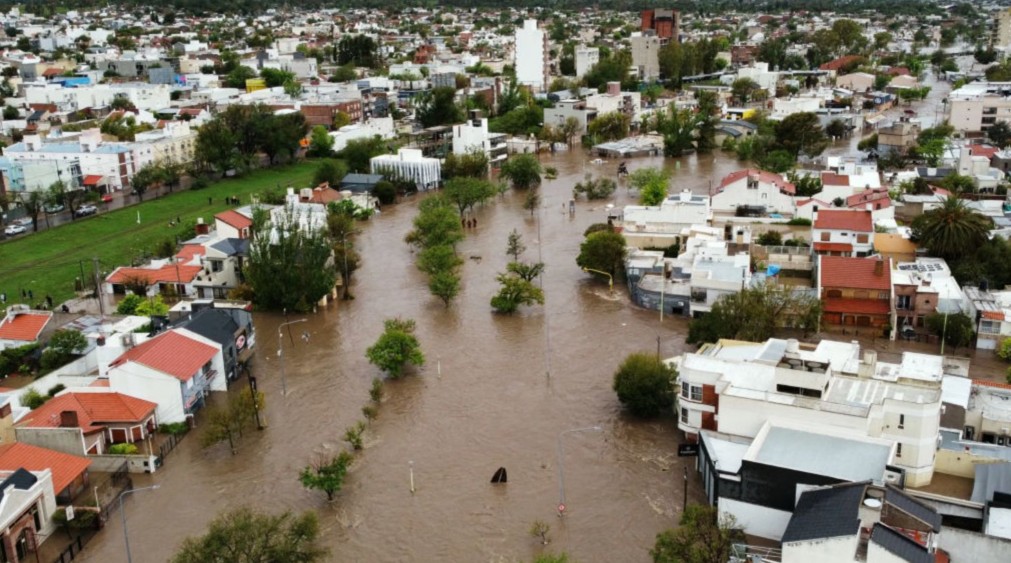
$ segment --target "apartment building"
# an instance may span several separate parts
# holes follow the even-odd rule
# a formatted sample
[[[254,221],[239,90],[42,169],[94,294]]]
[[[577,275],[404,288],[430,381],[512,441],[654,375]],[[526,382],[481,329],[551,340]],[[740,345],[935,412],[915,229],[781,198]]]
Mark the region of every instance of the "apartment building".
[[[530,88],[535,92],[542,92],[547,88],[549,73],[548,59],[549,55],[547,34],[543,30],[539,29],[537,20],[529,19],[524,21],[523,26],[515,31],[515,60],[516,78],[519,83]]]
[[[998,121],[1011,122],[1011,83],[1005,82],[974,82],[965,85],[951,92],[949,96],[948,113],[948,120],[958,133],[985,131],[992,125]]]

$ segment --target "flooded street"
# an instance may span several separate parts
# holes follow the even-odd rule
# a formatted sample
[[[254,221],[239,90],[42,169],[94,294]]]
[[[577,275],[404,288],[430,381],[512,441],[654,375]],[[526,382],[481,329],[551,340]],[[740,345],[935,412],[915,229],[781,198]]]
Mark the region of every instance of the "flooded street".
[[[159,484],[161,489],[131,495],[126,504],[134,562],[166,561],[186,536],[202,534],[216,513],[245,504],[267,511],[315,509],[320,516],[322,543],[331,549],[333,561],[520,561],[533,559],[543,548],[527,531],[538,518],[551,524],[549,551],[566,551],[577,561],[646,561],[656,533],[676,524],[682,507],[683,463],[675,456],[679,437],[672,417],[644,423],[623,416],[610,383],[617,365],[629,352],[657,350],[666,358],[683,350],[687,323],[633,306],[619,282],[609,297],[606,283],[586,275],[574,263],[585,228],[607,219],[605,206],[635,203],[636,195],[621,185],[610,201],[578,202],[573,217],[564,210],[573,186],[586,173],[614,175],[617,160],[594,166],[581,150],[543,158],[545,165],[558,167],[560,178],[543,183],[540,221],[522,208],[523,194],[511,191],[477,211],[478,228],[468,230],[457,251],[464,258],[462,292],[448,310],[428,292],[426,277],[415,268],[413,251],[403,242],[422,196],[408,199],[362,225],[358,245],[365,260],[352,285],[355,299],[322,310],[294,328],[295,341],[284,340],[288,395],[283,397],[276,350],[279,315],[257,314],[257,350],[253,369],[266,396],[268,429],[245,436],[235,457],[224,446],[200,450],[200,427],[185,440],[156,475],[135,477],[135,487]],[[363,356],[381,332],[383,318],[415,318],[427,365],[415,375],[387,384],[384,402],[341,492],[331,505],[322,493],[304,490],[296,478],[317,452],[342,449],[344,429],[361,419],[372,379],[380,374]],[[523,235],[526,261],[544,260],[546,306],[527,308],[512,317],[493,314],[488,301],[498,288],[494,277],[505,269],[507,234],[515,228]],[[743,164],[719,151],[676,159],[629,159],[629,169],[663,165],[673,172],[672,192],[686,188],[701,193]],[[126,561],[122,529],[118,514],[84,551],[85,562]],[[559,485],[556,449],[560,432],[598,425],[603,429],[564,435],[565,518],[558,518]],[[509,471],[508,485],[490,485],[489,480],[500,465]],[[936,87],[923,107],[928,109],[944,95]],[[833,154],[860,140],[858,135],[829,149]],[[692,471],[689,498],[702,500]],[[311,335],[308,344],[296,337],[305,327]],[[410,493],[410,468],[413,462],[416,493]]]
[[[682,350],[686,323],[631,306],[619,283],[612,298],[605,283],[584,274],[574,263],[585,227],[604,220],[606,202],[579,202],[574,217],[561,211],[585,170],[613,175],[616,164],[590,165],[579,151],[544,160],[559,169],[559,180],[544,181],[540,231],[544,244],[539,249],[537,222],[522,207],[523,194],[510,193],[477,211],[478,225],[461,245],[463,290],[449,310],[428,293],[425,276],[414,267],[411,249],[402,241],[417,210],[417,198],[394,206],[362,226],[359,244],[365,260],[353,283],[355,299],[323,310],[295,328],[295,344],[284,338],[288,395],[282,396],[276,355],[278,315],[258,315],[255,372],[267,397],[268,430],[245,437],[235,457],[223,447],[201,452],[198,427],[166,461],[166,466],[154,476],[134,479],[136,487],[158,482],[161,489],[132,495],[126,502],[134,561],[166,561],[184,537],[204,532],[208,521],[219,511],[244,504],[271,511],[316,509],[320,515],[323,543],[331,548],[334,561],[511,561],[532,559],[542,548],[527,532],[537,518],[552,525],[550,551],[567,551],[578,561],[646,560],[656,532],[675,525],[682,506],[683,473],[675,451],[678,439],[672,417],[645,423],[625,418],[609,385],[618,363],[631,351],[656,351],[658,335],[665,358]],[[303,490],[296,477],[316,452],[341,449],[344,429],[360,419],[372,379],[380,373],[364,359],[364,351],[380,335],[383,319],[396,316],[415,318],[428,365],[416,375],[386,385],[386,398],[336,502],[327,505],[324,494]],[[498,288],[494,278],[506,266],[506,237],[513,228],[523,234],[527,261],[546,261],[546,306],[529,308],[512,317],[493,315],[488,301]],[[85,549],[85,561],[126,560],[118,516]],[[676,177],[688,188],[708,187],[712,156],[688,157]],[[564,436],[566,517],[556,517],[559,492],[556,449],[560,431],[598,425],[603,431],[570,433]],[[509,471],[509,484],[492,486],[488,481],[500,465]],[[635,195],[620,187],[611,202],[618,206],[633,202]],[[413,464],[417,493],[409,491],[409,462]],[[312,337],[307,345],[296,337],[306,325]],[[633,168],[650,164],[650,160],[635,160]]]

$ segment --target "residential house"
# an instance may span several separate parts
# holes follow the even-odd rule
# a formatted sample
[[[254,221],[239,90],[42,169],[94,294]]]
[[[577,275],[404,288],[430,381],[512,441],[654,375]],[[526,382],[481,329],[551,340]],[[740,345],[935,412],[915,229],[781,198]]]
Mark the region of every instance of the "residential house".
[[[896,233],[875,233],[873,239],[873,248],[876,253],[886,258],[890,258],[893,264],[905,262],[914,262],[916,258],[917,245],[908,238]]]
[[[1011,308],[1006,306],[992,293],[984,288],[972,286],[964,286],[963,291],[967,308],[966,313],[973,321],[976,331],[976,349],[995,350],[1005,338],[1011,337]]]
[[[708,197],[694,194],[689,190],[684,190],[679,193],[668,196],[659,206],[628,205],[621,209],[614,209],[609,212],[608,220],[625,238],[628,246],[640,248],[666,248],[677,242],[685,229],[707,225],[712,219]]]
[[[501,133],[488,133],[488,119],[480,116],[480,112],[476,110],[471,110],[469,119],[462,124],[454,125],[453,130],[453,153],[457,155],[464,155],[474,151],[482,152],[494,166],[507,158],[508,152],[506,141],[506,135]]]
[[[587,134],[587,124],[597,117],[598,111],[587,103],[585,100],[573,99],[561,100],[554,104],[554,107],[544,109],[543,124],[558,128],[562,127],[569,118],[575,119],[579,126],[575,133],[579,135]]]
[[[877,151],[879,155],[884,155],[892,151],[896,151],[904,155],[909,149],[917,144],[917,138],[921,130],[919,122],[903,117],[886,127],[880,127],[877,132],[878,136],[878,142]]]
[[[872,74],[860,72],[856,72],[840,76],[836,78],[836,87],[846,89],[853,92],[865,92],[873,89],[876,77]]]
[[[910,262],[898,263],[892,274],[892,281],[894,288],[897,329],[906,332],[915,328],[924,328],[926,317],[935,313],[957,314],[967,308],[961,288],[943,259],[922,257]]]
[[[859,210],[833,210],[821,210],[815,213],[813,225],[813,250],[817,255],[828,256],[865,257],[872,253],[874,230],[872,212]]]
[[[936,549],[937,535],[941,532],[942,518],[938,511],[892,485],[878,486],[869,481],[822,487],[810,488],[800,493],[792,516],[782,538],[782,563],[804,563],[815,560],[826,563],[892,563],[898,561],[913,563],[930,563],[949,560],[946,554]]]
[[[144,288],[142,296],[153,296],[163,293],[185,296],[192,295],[196,292],[195,285],[197,278],[203,271],[203,267],[198,264],[185,264],[176,259],[161,259],[152,261],[148,265],[137,267],[122,266],[117,268],[105,278],[104,293],[123,294],[129,292],[137,292],[139,288]],[[198,255],[193,258],[198,259]]]
[[[57,508],[53,488],[53,471],[46,469],[34,472],[19,468],[15,470],[0,471],[0,487],[3,491],[0,502],[0,560],[9,563],[18,563],[37,560],[39,545],[56,530],[52,517]]]
[[[207,338],[186,329],[175,328],[154,337],[129,349],[110,364],[108,371],[109,387],[114,391],[138,397],[157,404],[156,417],[162,423],[184,422],[203,406],[207,395],[211,391],[223,391],[227,389],[221,345]]]
[[[239,378],[252,356],[255,343],[255,334],[251,314],[247,307],[223,306],[219,308],[213,300],[197,300],[190,303],[190,314],[175,323],[175,327],[184,328],[215,342],[221,346],[224,372],[228,383]]]
[[[68,504],[79,494],[87,489],[90,480],[88,469],[92,462],[87,458],[19,442],[0,446],[0,471],[12,472],[22,469],[34,472],[52,471],[52,485],[55,496],[55,503]],[[51,518],[51,513],[42,516]]]
[[[596,115],[601,116],[613,113],[617,113],[627,116],[633,127],[638,126],[642,118],[641,105],[641,92],[622,92],[620,82],[608,82],[604,93],[593,93],[585,97],[587,107],[596,110]]]
[[[52,317],[52,312],[32,310],[29,306],[19,304],[7,307],[5,317],[0,323],[0,350],[28,345],[37,342],[40,336]]]
[[[879,258],[861,258],[823,255],[818,258],[817,287],[823,306],[823,324],[876,328],[886,330],[894,336],[892,330],[894,326],[892,271],[891,261]]]
[[[576,46],[574,51],[575,67],[576,77],[580,78],[599,62],[599,49],[596,47],[588,47],[584,45]]]
[[[984,132],[998,121],[1011,122],[1011,90],[1007,82],[997,82],[977,81],[966,84],[961,87],[950,92],[948,98],[948,122],[954,127],[956,132]]]
[[[865,210],[871,212],[872,220],[874,224],[890,222],[894,220],[895,209],[890,198],[887,188],[882,187],[862,191],[845,198],[845,208],[852,210]]]
[[[111,445],[118,444],[137,444],[140,449],[144,448],[143,443],[157,430],[158,422],[155,413],[156,403],[115,392],[68,392],[60,394],[29,413],[16,424],[17,441],[54,449],[65,453],[82,456],[107,454]]]
[[[103,141],[99,129],[91,129],[81,133],[77,140],[44,142],[38,135],[25,135],[23,141],[4,148],[4,156],[15,161],[44,161],[77,159],[83,175],[104,178],[106,186],[113,190],[121,190],[129,185],[129,180],[140,167],[137,163],[133,144],[126,143],[113,143]]]
[[[734,172],[723,178],[711,193],[711,207],[714,213],[744,215],[757,214],[762,216],[775,213],[793,215],[795,186],[784,179],[781,175],[756,169],[746,169]]]

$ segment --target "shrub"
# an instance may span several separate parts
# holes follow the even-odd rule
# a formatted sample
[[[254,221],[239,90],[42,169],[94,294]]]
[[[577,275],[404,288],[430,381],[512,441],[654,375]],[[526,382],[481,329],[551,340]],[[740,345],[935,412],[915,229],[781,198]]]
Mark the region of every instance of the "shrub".
[[[125,315],[131,315],[135,314],[137,307],[145,300],[142,296],[135,294],[129,294],[122,299],[117,306],[116,314]]]
[[[379,201],[381,205],[387,205],[395,203],[397,192],[396,185],[389,181],[383,180],[376,184],[373,190],[373,194]]]
[[[112,455],[131,455],[138,454],[139,450],[137,446],[133,444],[115,444],[110,446],[108,452]]]
[[[66,389],[66,386],[62,384],[58,384],[51,387],[48,391],[48,397],[55,397],[57,394]]]
[[[1002,359],[1006,361],[1011,361],[1011,338],[1006,338],[1001,341],[996,353]]]
[[[173,423],[165,423],[160,425],[158,430],[161,433],[179,437],[186,434],[190,430],[190,426],[184,422],[177,422]]]
[[[799,217],[795,217],[791,219],[785,224],[792,226],[811,226],[813,222],[809,219]]]
[[[369,392],[370,398],[374,403],[380,403],[382,400],[384,392],[384,384],[382,380],[378,378],[374,378]]]
[[[362,407],[362,413],[366,420],[371,423],[378,415],[378,408],[373,404],[368,404]]]
[[[40,358],[39,365],[42,370],[50,371],[65,365],[69,359],[67,355],[55,349],[48,348],[42,352]]]
[[[33,410],[44,404],[49,399],[50,398],[41,394],[33,388],[31,388],[20,396],[20,400],[22,405]]]
[[[366,422],[360,421],[354,425],[347,428],[345,432],[344,438],[351,445],[354,450],[359,450],[363,449],[363,435],[366,428]]]
[[[673,404],[673,383],[677,374],[675,370],[662,362],[654,355],[646,353],[635,353],[628,356],[615,373],[613,387],[617,394],[619,401],[634,415],[642,417],[651,417],[656,416],[670,409]]]

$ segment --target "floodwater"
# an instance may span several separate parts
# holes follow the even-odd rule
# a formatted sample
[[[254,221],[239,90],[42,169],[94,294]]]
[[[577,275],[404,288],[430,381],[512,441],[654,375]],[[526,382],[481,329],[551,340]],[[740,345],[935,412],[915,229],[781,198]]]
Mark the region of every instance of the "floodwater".
[[[477,226],[457,248],[464,260],[462,292],[448,310],[428,292],[425,277],[414,267],[412,250],[403,242],[422,195],[393,206],[363,225],[358,244],[365,260],[352,285],[355,299],[325,308],[293,327],[294,343],[284,335],[287,395],[283,395],[276,350],[279,315],[257,314],[258,337],[254,371],[267,398],[267,430],[250,430],[233,457],[224,446],[200,450],[199,428],[166,458],[166,466],[156,474],[135,479],[136,487],[158,484],[160,489],[130,495],[126,504],[133,561],[167,561],[184,537],[203,533],[214,514],[245,504],[266,511],[318,511],[323,541],[337,561],[528,561],[545,549],[527,533],[535,519],[551,524],[549,551],[566,551],[578,561],[646,561],[656,533],[676,524],[683,503],[684,461],[675,455],[679,436],[672,416],[645,423],[623,416],[610,385],[616,367],[629,352],[658,350],[667,358],[683,350],[686,322],[632,306],[619,283],[609,296],[606,283],[579,270],[574,261],[586,226],[606,220],[606,206],[634,203],[636,194],[621,186],[609,201],[577,202],[574,216],[565,211],[573,185],[587,173],[614,175],[617,160],[594,166],[581,150],[544,157],[544,164],[559,168],[559,179],[544,181],[539,219],[522,209],[523,194],[510,192],[476,211]],[[385,400],[340,494],[332,504],[320,493],[302,489],[296,475],[319,452],[338,452],[346,428],[361,419],[371,380],[380,373],[365,360],[364,351],[381,334],[383,318],[415,318],[427,365],[415,374],[387,385]],[[527,248],[523,259],[547,263],[543,284],[547,302],[508,317],[493,314],[488,303],[497,286],[494,276],[505,269],[507,234],[518,229]],[[673,191],[687,188],[700,193],[743,164],[719,152],[676,159],[629,159],[629,169],[663,165],[674,173]],[[123,532],[118,515],[85,549],[85,562],[126,561]],[[559,518],[558,448],[560,432],[594,426],[602,429],[568,433],[564,436],[565,517]],[[488,482],[499,466],[508,469],[509,484],[493,485]],[[689,473],[690,500],[702,500],[694,472]],[[305,330],[311,335],[308,343],[297,337]]]
[[[523,193],[509,193],[476,211],[477,226],[461,244],[463,291],[449,309],[428,293],[426,279],[413,265],[414,256],[403,239],[417,210],[418,197],[391,207],[362,226],[359,244],[365,261],[353,280],[354,300],[323,309],[293,329],[294,344],[284,335],[287,395],[283,397],[276,353],[279,315],[257,315],[258,336],[254,372],[267,396],[267,430],[250,430],[234,457],[223,446],[201,451],[198,428],[166,460],[166,466],[155,475],[134,480],[136,486],[158,483],[162,488],[130,495],[126,504],[133,561],[166,561],[185,536],[201,534],[215,513],[245,504],[269,511],[314,509],[320,516],[323,544],[331,548],[334,561],[514,561],[531,559],[543,549],[527,531],[536,519],[551,524],[549,551],[566,551],[578,561],[647,560],[656,533],[676,524],[683,502],[683,469],[675,451],[679,438],[672,416],[645,423],[623,416],[610,385],[616,367],[629,352],[657,350],[667,357],[682,351],[686,322],[634,307],[619,284],[611,297],[605,283],[582,272],[574,262],[586,226],[605,220],[607,201],[578,202],[574,216],[561,210],[584,171],[613,175],[617,164],[591,165],[581,151],[544,158],[559,169],[559,179],[544,182],[539,222],[522,208]],[[380,373],[363,356],[382,330],[383,318],[415,318],[427,365],[415,375],[387,384],[384,402],[338,498],[330,505],[321,493],[303,490],[296,476],[316,453],[343,449],[343,430],[361,418],[371,380]],[[524,260],[544,260],[546,303],[507,317],[493,314],[488,303],[496,288],[495,275],[505,269],[507,234],[518,229],[527,248]],[[122,529],[118,516],[85,548],[85,561],[125,561]],[[686,157],[676,177],[688,187],[708,187],[713,157]],[[562,431],[599,425],[602,430],[568,433],[563,437],[566,516],[559,518],[558,439]],[[631,204],[636,196],[621,186],[610,203]],[[488,483],[499,466],[509,470],[506,486]],[[656,159],[631,161],[632,168],[661,162]],[[311,335],[308,344],[298,338],[304,328]],[[416,492],[409,491],[412,461]],[[692,473],[692,498],[700,501]],[[724,158],[727,173],[737,164]]]

